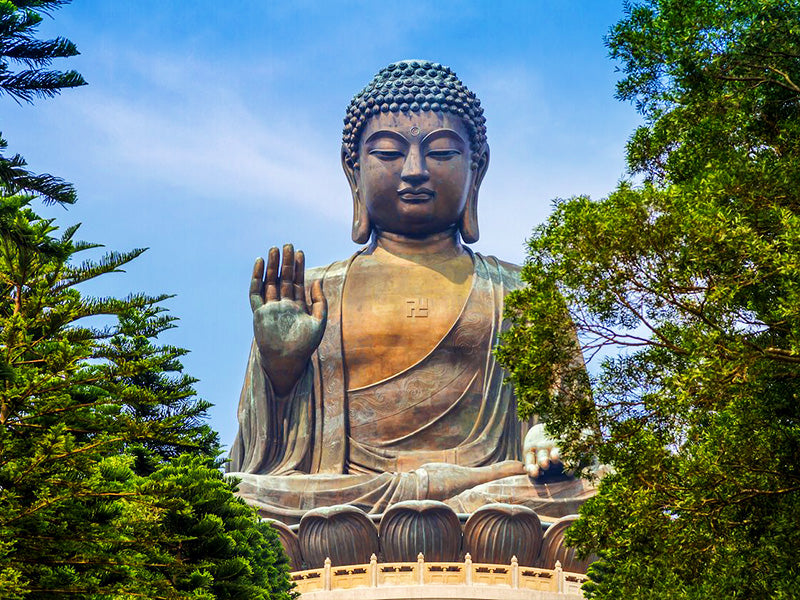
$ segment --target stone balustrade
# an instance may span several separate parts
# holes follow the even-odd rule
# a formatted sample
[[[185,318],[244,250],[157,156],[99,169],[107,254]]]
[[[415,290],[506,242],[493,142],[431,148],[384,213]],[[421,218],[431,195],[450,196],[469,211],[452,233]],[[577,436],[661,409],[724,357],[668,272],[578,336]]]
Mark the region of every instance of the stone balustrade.
[[[323,568],[292,572],[291,577],[304,600],[320,600],[324,598],[358,598],[365,600],[372,598],[550,598],[567,600],[583,598],[580,586],[588,579],[586,575],[562,570],[561,563],[557,561],[554,569],[520,566],[515,555],[507,565],[472,562],[470,554],[466,554],[463,562],[426,562],[421,552],[415,562],[380,562],[373,553],[369,563],[364,564],[333,566],[329,557],[325,559]],[[397,588],[396,594],[385,588]]]

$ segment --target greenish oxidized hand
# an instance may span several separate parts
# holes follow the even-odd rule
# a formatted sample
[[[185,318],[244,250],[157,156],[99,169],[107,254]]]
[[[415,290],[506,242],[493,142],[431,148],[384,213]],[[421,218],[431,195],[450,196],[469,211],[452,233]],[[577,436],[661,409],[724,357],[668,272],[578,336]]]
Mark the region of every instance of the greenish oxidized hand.
[[[545,425],[540,423],[532,427],[526,435],[523,444],[523,451],[525,468],[529,476],[535,478],[542,472],[548,469],[552,463],[560,463],[560,454],[557,446],[555,440],[548,435],[545,428]]]
[[[312,284],[310,292],[311,304],[307,304],[304,280],[304,255],[302,251],[295,252],[291,243],[283,247],[282,261],[277,246],[269,250],[265,275],[265,261],[260,257],[255,261],[250,287],[250,300],[253,316],[255,342],[260,354],[262,367],[269,378],[276,394],[282,396],[290,392],[304,370],[310,357],[319,345],[327,323],[327,304],[319,279]]]

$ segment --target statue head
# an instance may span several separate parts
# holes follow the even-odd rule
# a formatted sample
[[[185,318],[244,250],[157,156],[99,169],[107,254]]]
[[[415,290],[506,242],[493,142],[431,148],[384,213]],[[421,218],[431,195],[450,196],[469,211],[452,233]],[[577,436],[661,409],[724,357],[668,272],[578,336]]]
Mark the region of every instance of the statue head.
[[[465,242],[472,243],[478,240],[477,205],[479,187],[488,166],[489,156],[483,110],[475,94],[466,88],[449,67],[421,60],[406,60],[392,64],[381,70],[365,88],[355,96],[348,107],[343,134],[342,163],[353,193],[354,207],[352,238],[356,243],[365,243],[375,227],[412,235],[425,235],[456,226]]]

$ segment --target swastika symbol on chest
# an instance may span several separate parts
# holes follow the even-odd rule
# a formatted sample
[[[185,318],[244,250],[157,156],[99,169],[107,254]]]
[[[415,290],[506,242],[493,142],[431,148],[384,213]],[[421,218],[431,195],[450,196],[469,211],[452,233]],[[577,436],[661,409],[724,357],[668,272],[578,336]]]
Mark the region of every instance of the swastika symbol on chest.
[[[427,318],[428,316],[429,305],[428,298],[419,298],[415,299],[406,299],[406,318]]]

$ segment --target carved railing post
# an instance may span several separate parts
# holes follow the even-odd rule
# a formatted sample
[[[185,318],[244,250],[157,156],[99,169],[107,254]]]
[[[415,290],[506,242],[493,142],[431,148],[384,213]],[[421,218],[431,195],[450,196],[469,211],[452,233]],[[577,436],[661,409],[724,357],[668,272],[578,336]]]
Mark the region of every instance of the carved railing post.
[[[564,589],[565,585],[564,576],[561,563],[560,561],[556,561],[555,566],[555,573],[557,584],[557,592],[560,594],[564,593]]]
[[[517,589],[519,588],[519,564],[516,555],[513,555],[511,561],[511,580],[512,588]]]
[[[464,562],[465,566],[466,580],[466,585],[473,585],[472,559],[470,553],[466,553]]]
[[[420,552],[417,557],[418,581],[418,585],[424,585],[425,581],[424,580],[424,556],[422,552]]]
[[[378,587],[378,575],[377,558],[375,553],[373,553],[370,558],[369,569],[370,583],[371,587]]]
[[[323,581],[325,591],[330,591],[332,588],[332,576],[331,561],[330,557],[326,557],[324,562]]]

